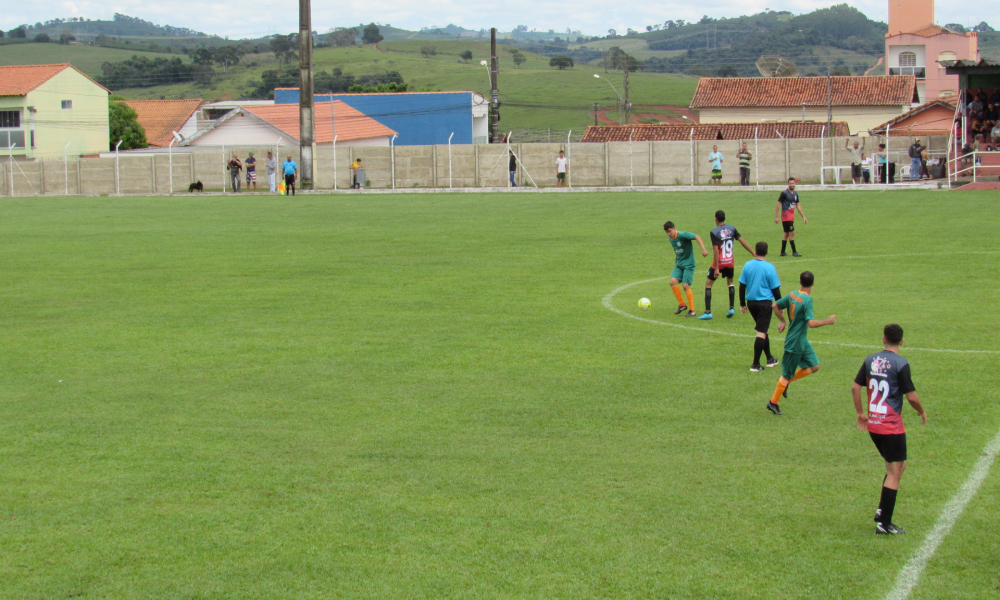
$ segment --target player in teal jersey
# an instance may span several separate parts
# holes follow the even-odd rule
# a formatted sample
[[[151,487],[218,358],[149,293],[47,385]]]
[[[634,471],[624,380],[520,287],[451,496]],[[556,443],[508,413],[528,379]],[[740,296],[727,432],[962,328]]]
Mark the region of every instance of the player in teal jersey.
[[[687,313],[687,316],[697,316],[694,307],[694,296],[690,286],[693,282],[695,265],[692,240],[697,242],[701,248],[703,256],[708,256],[708,252],[700,236],[689,232],[678,231],[671,220],[664,223],[664,229],[668,235],[671,246],[675,253],[675,266],[671,274],[670,285],[680,305],[674,314]],[[687,297],[686,304],[681,289],[681,285]]]
[[[778,333],[785,331],[786,323],[782,310],[788,310],[789,323],[784,343],[784,354],[781,362],[782,375],[778,382],[773,396],[766,408],[776,415],[784,414],[778,406],[780,398],[785,393],[789,383],[803,378],[819,370],[818,358],[807,338],[808,329],[835,324],[836,318],[834,314],[823,320],[815,320],[811,290],[814,283],[814,276],[809,270],[800,274],[801,290],[790,293],[773,304],[772,309],[779,320]]]

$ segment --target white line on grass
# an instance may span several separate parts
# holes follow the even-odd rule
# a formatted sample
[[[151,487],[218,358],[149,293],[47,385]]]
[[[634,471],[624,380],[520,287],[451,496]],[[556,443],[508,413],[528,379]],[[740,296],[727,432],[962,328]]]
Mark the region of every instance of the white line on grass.
[[[603,306],[613,312],[632,319],[647,323],[715,334],[750,339],[750,335],[666,322],[639,316],[617,308],[613,304],[613,298],[621,292],[635,286],[668,279],[669,275],[630,283],[619,287],[607,294],[602,300]],[[859,256],[801,259],[794,262],[830,260],[865,259],[916,256],[931,256],[944,254],[943,253],[914,253],[867,256]],[[906,350],[963,354],[1000,354],[999,350],[967,350],[939,348],[927,348],[906,346]],[[881,347],[873,344],[860,344],[810,340],[811,343],[844,347],[863,348],[867,349]],[[1000,251],[974,251],[963,254],[998,254]],[[779,341],[783,339],[775,337]]]
[[[925,539],[923,544],[899,573],[895,585],[886,597],[886,600],[906,600],[917,583],[923,570],[968,504],[975,495],[988,474],[995,459],[1000,451],[1000,431],[986,447],[982,455],[973,468],[971,473],[960,489],[944,508],[934,527]]]

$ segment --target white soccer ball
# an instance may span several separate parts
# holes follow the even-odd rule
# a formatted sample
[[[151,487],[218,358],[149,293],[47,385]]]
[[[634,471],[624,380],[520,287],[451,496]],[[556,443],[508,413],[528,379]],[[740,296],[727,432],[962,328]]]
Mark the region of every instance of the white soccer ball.
[[[638,304],[638,305],[643,311],[648,310],[651,304],[650,300],[644,297],[639,299]]]

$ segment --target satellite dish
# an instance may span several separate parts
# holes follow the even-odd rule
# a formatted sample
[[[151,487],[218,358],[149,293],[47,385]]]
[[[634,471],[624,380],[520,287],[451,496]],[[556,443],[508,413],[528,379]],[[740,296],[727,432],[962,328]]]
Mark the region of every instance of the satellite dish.
[[[754,63],[763,77],[798,77],[799,71],[794,62],[779,55],[763,55]]]

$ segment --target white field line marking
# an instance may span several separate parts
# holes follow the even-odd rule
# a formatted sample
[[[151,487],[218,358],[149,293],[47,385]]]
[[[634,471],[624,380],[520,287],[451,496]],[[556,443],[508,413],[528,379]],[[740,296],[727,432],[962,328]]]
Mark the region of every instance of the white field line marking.
[[[886,600],[906,600],[917,583],[923,570],[968,504],[975,495],[988,474],[995,459],[1000,451],[1000,431],[987,446],[966,481],[944,508],[934,527],[925,539],[923,544],[899,573],[895,585],[886,597]]]
[[[622,285],[611,292],[602,299],[603,306],[614,313],[636,320],[647,323],[715,334],[750,339],[751,335],[716,330],[707,328],[671,323],[639,316],[617,308],[613,304],[614,297],[621,292],[635,286],[668,279],[668,275]],[[943,253],[909,253],[905,254],[878,255],[874,256],[860,256],[802,259],[794,262],[829,260],[866,259],[913,256],[930,256],[939,255]],[[946,353],[969,354],[1000,354],[1000,350],[962,350],[905,346],[906,350]],[[869,349],[882,347],[874,344],[864,344],[833,342],[817,340],[810,343],[826,345]],[[963,254],[998,254],[1000,251],[974,251]],[[779,341],[785,338],[775,337]]]

